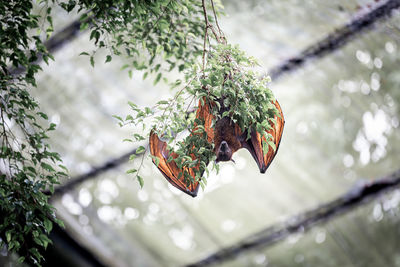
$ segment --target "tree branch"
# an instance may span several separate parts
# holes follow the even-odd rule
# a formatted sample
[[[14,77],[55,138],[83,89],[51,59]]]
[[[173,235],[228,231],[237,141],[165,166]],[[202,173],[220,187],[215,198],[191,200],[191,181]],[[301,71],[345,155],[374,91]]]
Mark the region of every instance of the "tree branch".
[[[395,172],[387,176],[365,184],[357,185],[349,190],[347,193],[332,201],[322,205],[312,210],[302,213],[287,220],[285,222],[270,226],[259,232],[240,241],[236,244],[220,250],[197,262],[187,265],[189,267],[207,266],[223,262],[232,259],[245,252],[260,247],[268,247],[284,239],[290,235],[299,231],[307,231],[317,224],[323,223],[334,217],[341,215],[359,205],[375,199],[386,191],[392,190],[400,185],[400,169]]]

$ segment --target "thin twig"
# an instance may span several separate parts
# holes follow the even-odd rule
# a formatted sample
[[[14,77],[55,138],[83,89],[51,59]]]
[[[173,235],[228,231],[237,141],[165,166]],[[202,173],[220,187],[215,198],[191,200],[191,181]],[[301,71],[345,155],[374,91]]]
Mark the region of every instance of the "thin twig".
[[[203,53],[202,60],[202,64],[203,78],[205,75],[205,70],[206,52],[206,46],[208,33],[209,21],[208,23],[207,13],[206,9],[205,2],[206,1],[202,0],[202,5],[205,22],[204,33]]]
[[[214,5],[214,1],[212,0],[210,0],[212,5],[213,12],[215,20],[220,36],[220,37],[224,39],[224,44],[226,41],[224,37],[224,35],[219,25],[217,16],[216,11]]]

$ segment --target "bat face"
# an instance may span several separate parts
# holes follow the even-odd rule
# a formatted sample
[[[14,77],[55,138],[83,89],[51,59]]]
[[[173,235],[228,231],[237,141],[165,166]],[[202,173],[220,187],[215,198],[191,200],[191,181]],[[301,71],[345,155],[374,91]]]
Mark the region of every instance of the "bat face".
[[[225,161],[231,161],[233,153],[237,151],[241,146],[241,144],[237,137],[238,127],[229,118],[225,117],[216,122],[215,131],[214,142],[216,158],[216,162]]]
[[[222,161],[230,161],[233,153],[227,142],[225,141],[226,140],[222,141],[220,145],[217,149],[216,152],[217,157],[216,160],[217,162]]]

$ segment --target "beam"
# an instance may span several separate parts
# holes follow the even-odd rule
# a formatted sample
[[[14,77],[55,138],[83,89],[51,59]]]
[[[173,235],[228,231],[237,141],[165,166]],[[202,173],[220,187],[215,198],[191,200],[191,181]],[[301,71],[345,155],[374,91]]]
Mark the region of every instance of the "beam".
[[[400,7],[400,0],[389,0],[381,3],[379,2],[371,7],[370,11],[361,16],[358,16],[349,23],[333,32],[320,41],[304,50],[299,54],[283,62],[277,66],[271,69],[269,74],[274,82],[275,80],[284,74],[298,69],[311,59],[320,58],[342,47],[355,38],[359,34],[371,28],[375,23],[392,15],[392,11]]]
[[[88,172],[78,176],[70,179],[64,184],[59,186],[54,189],[54,194],[52,194],[48,191],[45,191],[44,193],[51,196],[51,200],[62,195],[78,186],[82,183],[91,179],[95,178],[102,173],[117,167],[129,160],[130,155],[136,154],[136,148],[116,158],[110,160],[106,162],[99,166],[93,168]]]
[[[302,231],[306,231],[310,229],[314,226],[328,221],[328,220],[343,214],[362,204],[375,199],[383,193],[396,188],[400,186],[400,169],[395,172],[387,176],[365,184],[357,185],[352,188],[345,194],[332,201],[313,209],[292,217],[284,222],[268,227],[261,231],[242,240],[231,246],[222,249],[194,263],[186,265],[188,267],[193,267],[208,266],[224,262],[233,259],[247,251],[259,248],[265,248],[275,244],[283,240],[290,235]]]
[[[78,20],[76,20],[58,32],[53,35],[48,40],[43,43],[49,53],[52,54],[56,52],[68,43],[72,41],[79,36],[83,32],[80,30],[81,22]],[[21,67],[10,69],[10,73],[15,76],[19,75],[25,72],[25,68]],[[38,54],[38,58],[35,62],[35,64],[41,63],[43,59],[42,54]],[[89,21],[90,17],[84,21]]]

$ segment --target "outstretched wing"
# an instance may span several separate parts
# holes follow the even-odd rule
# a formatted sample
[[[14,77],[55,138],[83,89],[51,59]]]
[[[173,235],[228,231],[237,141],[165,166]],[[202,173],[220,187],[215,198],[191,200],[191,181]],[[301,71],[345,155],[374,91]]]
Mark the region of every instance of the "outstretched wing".
[[[257,163],[261,173],[265,173],[265,172],[274,158],[278,150],[283,131],[284,125],[284,117],[280,106],[277,100],[274,103],[280,114],[280,116],[274,116],[275,123],[271,123],[271,129],[266,132],[272,135],[275,146],[275,151],[269,144],[268,152],[264,155],[262,147],[262,140],[265,141],[265,137],[260,135],[257,131],[253,130],[251,133],[251,138],[246,141],[242,141],[242,147],[248,149],[253,157]]]
[[[199,182],[195,180],[194,168],[198,168],[199,167],[188,168],[187,170],[192,177],[194,182],[189,181],[185,181],[182,169],[178,167],[175,161],[173,160],[169,162],[168,161],[170,154],[174,159],[177,158],[177,154],[173,152],[168,151],[167,147],[167,143],[160,140],[157,134],[152,131],[150,134],[150,138],[149,142],[150,148],[150,153],[154,156],[158,158],[158,166],[155,161],[157,160],[153,159],[153,162],[161,172],[167,180],[169,182],[174,186],[183,192],[193,197],[197,196]],[[201,119],[204,123],[204,127],[207,134],[208,142],[212,142],[214,136],[214,132],[211,126],[213,117],[210,113],[209,106],[206,102],[203,106],[199,100],[199,107],[196,114],[196,118]],[[196,129],[196,124],[194,127],[194,132]]]
[[[153,162],[161,172],[168,181],[174,186],[184,192],[194,197],[197,195],[199,182],[191,183],[185,183],[182,169],[178,168],[178,167],[174,160],[167,162],[170,155],[175,159],[178,155],[172,151],[171,155],[167,148],[167,143],[160,140],[157,134],[152,131],[150,134],[150,153],[154,156],[156,156],[159,160],[158,166],[153,158]],[[189,170],[189,173],[192,174],[193,170]]]

